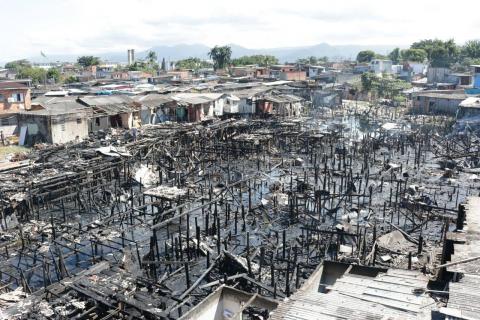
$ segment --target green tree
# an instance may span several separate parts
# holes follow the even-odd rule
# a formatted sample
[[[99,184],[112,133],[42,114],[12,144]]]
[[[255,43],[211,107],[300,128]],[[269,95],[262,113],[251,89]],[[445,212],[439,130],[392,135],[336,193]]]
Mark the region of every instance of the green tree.
[[[152,64],[156,63],[157,61],[157,54],[153,51],[149,51],[147,54],[146,58],[149,63]]]
[[[364,92],[368,92],[372,90],[377,82],[378,82],[378,78],[374,73],[370,72],[366,72],[361,75],[361,81],[362,89]]]
[[[60,71],[56,68],[51,68],[47,71],[46,75],[47,79],[53,79],[56,84],[60,79]]]
[[[100,58],[92,56],[82,56],[77,59],[77,63],[82,66],[85,67],[93,66],[95,65],[99,65],[100,63]]]
[[[412,86],[407,82],[399,79],[386,77],[379,77],[373,73],[368,72],[362,74],[361,79],[362,90],[365,92],[377,92],[378,97],[392,99],[397,100],[400,96],[402,91]]]
[[[155,72],[159,70],[159,66],[157,60],[157,54],[153,51],[149,51],[147,54],[146,58],[148,67],[148,69],[153,71]]]
[[[389,59],[388,56],[389,55],[378,54],[380,53],[375,53],[375,54],[374,58],[376,59],[385,60]]]
[[[398,64],[400,62],[401,58],[402,57],[400,48],[397,47],[390,52],[388,56],[390,60],[392,60],[393,63]]]
[[[231,55],[232,54],[231,47],[227,46],[214,46],[216,47],[212,48],[208,54],[210,58],[214,61],[214,68],[215,70],[222,69],[226,68],[228,65],[230,61]]]
[[[17,60],[6,63],[4,67],[8,69],[13,69],[17,71],[21,69],[21,68],[30,67],[31,67],[31,63],[28,60],[24,59],[20,59],[22,60]]]
[[[364,51],[360,51],[357,55],[357,61],[360,63],[366,62],[370,62],[375,56],[375,52],[374,52],[370,50],[362,50]]]
[[[175,63],[176,68],[179,69],[186,69],[197,70],[203,68],[210,68],[212,65],[206,61],[198,58],[192,57],[188,57],[190,58],[180,60]]]
[[[253,55],[249,56],[244,56],[230,60],[232,65],[237,66],[252,65],[267,66],[277,64],[278,64],[278,60],[275,56],[269,55]]]
[[[75,76],[71,75],[67,77],[66,77],[63,82],[68,84],[69,83],[73,83],[78,82],[78,78]]]
[[[395,99],[396,97],[400,96],[401,92],[406,89],[412,86],[407,82],[399,79],[382,77],[383,78],[378,78],[374,84],[374,88],[377,93],[379,97],[391,99]]]
[[[315,65],[324,64],[328,62],[328,57],[325,56],[323,57],[318,58],[314,56],[309,56],[311,57],[302,58],[298,59],[297,62],[299,64],[306,64]]]
[[[476,59],[480,58],[480,40],[469,40],[471,41],[467,41],[461,49],[461,52],[464,57],[469,58]]]
[[[406,49],[401,51],[401,56],[403,60],[408,61],[419,62],[423,62],[426,60],[427,56],[427,52],[423,49]]]
[[[38,84],[44,83],[46,81],[47,73],[44,69],[36,67],[23,67],[18,70],[17,71],[17,78],[21,79],[25,79],[26,78],[31,79],[33,83]]]
[[[448,40],[444,41],[437,39],[426,39],[413,43],[410,48],[413,49],[422,49],[426,52],[428,61],[429,60],[432,67],[448,67],[452,64],[458,61],[460,57],[459,55],[460,51],[458,47],[455,43],[453,39]]]

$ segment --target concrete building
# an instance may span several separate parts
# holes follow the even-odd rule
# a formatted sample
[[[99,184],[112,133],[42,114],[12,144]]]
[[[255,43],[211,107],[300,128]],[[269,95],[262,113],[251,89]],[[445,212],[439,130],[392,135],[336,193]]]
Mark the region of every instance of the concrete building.
[[[292,81],[302,81],[306,80],[306,73],[305,71],[289,70],[290,71],[285,71],[280,73],[279,75],[279,79],[281,80]]]
[[[388,73],[388,74],[392,73],[392,66],[393,64],[391,60],[373,59],[370,63],[369,67],[370,71],[375,73],[377,74]]]
[[[127,52],[127,57],[128,65],[132,65],[135,61],[135,50],[133,49],[128,49]]]
[[[112,78],[112,74],[115,70],[117,66],[116,64],[105,64],[97,66],[96,71],[96,78],[99,79],[110,79]]]
[[[326,71],[326,68],[323,66],[318,66],[320,65],[315,66],[311,65],[312,66],[308,66],[307,71],[307,77],[310,78],[315,78]]]
[[[18,128],[19,135],[25,134],[25,143],[30,145],[38,142],[57,143],[66,143],[72,141],[84,139],[88,136],[88,119],[91,114],[91,110],[78,102],[76,97],[67,96],[63,97],[58,96],[56,97],[43,96],[32,100],[30,111],[23,111],[18,114]]]
[[[367,64],[358,64],[353,67],[353,73],[356,74],[361,74],[370,71],[370,66]]]
[[[14,111],[29,110],[31,106],[31,92],[29,87],[25,84],[20,82],[14,81],[4,81],[0,83],[0,112],[9,111]]]
[[[280,79],[280,74],[282,73],[293,72],[298,70],[298,68],[294,65],[274,65],[270,66],[270,74],[272,78],[276,79]]]
[[[5,69],[0,69],[0,79],[13,80],[14,80],[17,74],[13,69],[9,69],[3,68]]]
[[[87,110],[45,110],[47,109],[27,112],[19,112],[18,117],[18,123],[21,142],[23,132],[25,132],[25,144],[31,145],[39,142],[54,143],[65,143],[77,140],[82,140],[88,136],[88,114]]]
[[[18,132],[18,121],[17,114],[21,111],[30,110],[31,106],[31,92],[29,87],[26,83],[14,81],[4,81],[0,83],[0,132],[3,137],[12,136]]]
[[[235,77],[252,77],[252,78],[256,75],[256,71],[255,66],[238,66],[234,67],[231,67],[230,70],[232,76]]]

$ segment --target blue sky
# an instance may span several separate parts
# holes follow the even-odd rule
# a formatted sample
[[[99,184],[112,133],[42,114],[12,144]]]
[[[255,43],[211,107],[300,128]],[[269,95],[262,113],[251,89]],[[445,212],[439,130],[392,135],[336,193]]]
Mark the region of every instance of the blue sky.
[[[480,1],[459,1],[448,4],[438,0],[415,0],[391,1],[369,0],[317,1],[297,0],[293,1],[255,0],[230,1],[210,0],[196,1],[122,0],[0,0],[2,15],[2,44],[0,48],[0,62],[38,55],[40,51],[50,54],[75,54],[123,51],[127,48],[146,49],[158,44],[171,45],[182,43],[200,43],[208,45],[234,43],[252,48],[257,47],[261,48],[310,45],[325,42],[332,44],[354,44],[407,45],[414,41],[425,38],[455,39],[459,44],[469,39],[480,38],[480,20],[478,16]]]

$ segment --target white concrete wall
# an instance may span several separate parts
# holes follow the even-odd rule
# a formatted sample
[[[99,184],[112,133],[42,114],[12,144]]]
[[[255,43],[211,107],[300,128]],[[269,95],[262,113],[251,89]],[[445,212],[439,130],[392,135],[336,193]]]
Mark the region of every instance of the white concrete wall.
[[[88,137],[88,123],[87,119],[79,119],[79,123],[75,120],[66,121],[63,123],[59,122],[51,125],[51,135],[52,143],[64,143],[68,142],[73,141],[78,137],[80,140]]]
[[[375,59],[370,62],[370,70],[375,73],[381,74],[382,73],[392,73],[392,61],[388,60],[381,60]]]
[[[215,100],[215,105],[214,114],[217,116],[222,116],[224,112],[225,100],[226,99],[222,98],[216,101]]]
[[[426,64],[417,62],[409,62],[409,64],[412,69],[415,75],[416,74],[426,74],[428,68]]]

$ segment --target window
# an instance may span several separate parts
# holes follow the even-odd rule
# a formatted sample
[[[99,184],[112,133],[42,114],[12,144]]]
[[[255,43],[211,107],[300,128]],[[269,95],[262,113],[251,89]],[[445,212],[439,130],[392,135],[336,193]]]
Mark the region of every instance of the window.
[[[0,122],[0,125],[4,126],[8,126],[10,123],[9,118],[2,118]]]
[[[100,126],[100,118],[96,117],[98,118],[95,118],[95,122],[96,126]]]
[[[11,97],[13,101],[11,102],[22,102],[24,101],[24,97],[22,93],[13,93],[11,96]]]
[[[0,95],[0,102],[1,102],[5,101],[5,97],[1,94]]]
[[[81,118],[77,118],[76,120],[77,124],[81,124],[82,123],[82,119]]]

